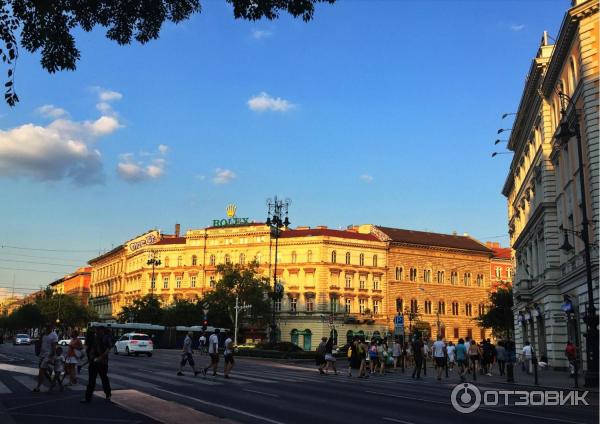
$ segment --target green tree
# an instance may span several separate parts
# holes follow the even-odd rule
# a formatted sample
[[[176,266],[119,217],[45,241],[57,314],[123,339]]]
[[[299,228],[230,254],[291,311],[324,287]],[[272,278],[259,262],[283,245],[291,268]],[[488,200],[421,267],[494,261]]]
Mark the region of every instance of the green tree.
[[[513,309],[513,297],[512,288],[508,287],[499,287],[495,292],[491,292],[489,296],[490,305],[484,314],[475,319],[480,327],[485,328],[491,328],[495,335],[505,337],[509,339],[511,334],[514,334],[514,325],[512,307]]]
[[[208,306],[208,318],[210,325],[220,327],[233,328],[235,317],[235,304],[237,295],[240,305],[245,304],[253,306],[249,310],[240,315],[240,320],[250,325],[258,327],[266,327],[271,313],[271,301],[268,296],[270,292],[269,279],[258,275],[256,262],[248,265],[230,264],[217,265],[217,271],[220,277],[216,284],[215,290],[206,294],[202,301]]]
[[[118,316],[118,321],[122,323],[127,322],[158,324],[162,324],[164,311],[161,307],[159,299],[151,294],[148,294],[142,298],[134,300],[132,304],[128,306],[124,306]]]
[[[35,304],[41,312],[44,323],[54,323],[58,320],[59,325],[64,328],[73,327],[81,327],[85,326],[90,322],[98,318],[94,309],[81,303],[79,299],[73,296],[66,294],[51,294],[45,293],[36,299]]]
[[[7,319],[7,323],[9,328],[14,331],[36,328],[40,328],[44,323],[44,317],[40,307],[36,304],[24,304],[10,314]]]
[[[170,326],[185,325],[185,326],[200,325],[202,318],[202,304],[197,300],[193,301],[185,300],[176,300],[168,307],[164,309],[163,313],[162,324],[166,326]]]
[[[142,44],[158,38],[163,23],[168,22],[178,23],[201,11],[200,0],[158,0],[98,1],[50,0],[46,1],[34,0],[0,0],[0,40],[3,44],[0,56],[8,66],[5,100],[10,106],[14,106],[19,100],[14,90],[15,67],[19,55],[18,44],[31,53],[41,51],[41,66],[51,73],[61,70],[76,70],[76,63],[80,58],[80,52],[76,46],[74,33],[81,29],[88,32],[97,26],[107,28],[106,37],[122,45],[130,44],[133,39]],[[264,18],[271,20],[277,19],[282,11],[309,22],[313,18],[315,3],[325,2],[334,4],[335,0],[225,0],[233,6],[234,18],[254,21]],[[20,31],[20,41],[17,35]]]

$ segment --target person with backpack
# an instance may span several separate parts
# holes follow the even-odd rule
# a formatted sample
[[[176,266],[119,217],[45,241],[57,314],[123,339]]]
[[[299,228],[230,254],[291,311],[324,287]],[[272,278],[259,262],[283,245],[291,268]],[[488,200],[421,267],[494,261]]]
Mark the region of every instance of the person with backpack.
[[[35,393],[40,393],[40,387],[44,381],[44,377],[48,374],[49,370],[53,365],[56,348],[58,341],[58,335],[52,327],[51,325],[47,325],[44,330],[43,336],[39,338],[34,347],[36,355],[39,357],[38,370],[37,384],[33,391]]]

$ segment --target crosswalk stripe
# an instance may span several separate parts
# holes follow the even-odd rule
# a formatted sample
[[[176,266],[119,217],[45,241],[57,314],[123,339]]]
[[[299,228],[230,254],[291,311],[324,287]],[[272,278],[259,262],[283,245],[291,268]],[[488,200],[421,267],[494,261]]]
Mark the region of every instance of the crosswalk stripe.
[[[276,383],[277,381],[262,378],[258,378],[246,375],[246,373],[232,373],[233,378],[250,381],[252,382],[256,382],[268,384]]]
[[[8,394],[12,393],[12,389],[11,391],[5,384],[0,381],[0,394]]]
[[[154,375],[163,376],[159,378],[145,374],[141,375],[142,378],[146,378],[164,383],[165,383],[165,376],[174,383],[169,383],[177,385],[181,383],[182,379],[185,383],[192,384],[215,385],[219,385],[220,383],[208,380],[200,375],[196,377],[186,376],[178,376],[174,374],[165,372],[155,372]]]
[[[21,375],[17,376],[13,376],[14,381],[15,380],[24,386],[30,391],[34,389],[37,385],[37,383],[35,379],[30,376],[24,376]]]

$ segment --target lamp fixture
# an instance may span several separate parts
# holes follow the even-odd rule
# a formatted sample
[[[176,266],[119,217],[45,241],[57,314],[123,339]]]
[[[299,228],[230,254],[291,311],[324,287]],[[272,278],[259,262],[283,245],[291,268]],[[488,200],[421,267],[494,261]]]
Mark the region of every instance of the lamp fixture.
[[[494,145],[496,145],[502,142],[508,142],[508,140],[498,139],[496,139],[494,143]]]
[[[559,249],[566,253],[567,253],[575,248],[570,244],[567,231],[564,231],[564,240],[563,244],[559,247]]]
[[[498,129],[497,134],[499,134],[506,131],[510,131],[513,129],[511,128],[500,128],[502,129]]]
[[[501,119],[505,119],[508,116],[512,115],[516,115],[516,113],[503,113]]]
[[[494,157],[498,155],[509,154],[514,153],[512,152],[493,152],[491,156]]]

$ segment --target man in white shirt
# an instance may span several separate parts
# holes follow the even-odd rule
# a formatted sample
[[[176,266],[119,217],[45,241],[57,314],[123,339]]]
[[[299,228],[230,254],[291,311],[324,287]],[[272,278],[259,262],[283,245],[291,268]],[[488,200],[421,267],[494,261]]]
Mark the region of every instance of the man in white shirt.
[[[44,334],[41,339],[38,370],[37,386],[32,391],[37,393],[40,392],[40,388],[49,365],[53,363],[56,348],[58,341],[58,334],[53,330],[52,326],[48,325],[44,330]]]
[[[184,340],[181,359],[178,372],[177,373],[178,376],[184,376],[182,370],[185,365],[187,361],[191,366],[195,376],[199,373],[195,368],[195,364],[193,359],[192,338],[193,332],[188,332]]]
[[[524,346],[522,350],[523,360],[525,365],[525,369],[527,373],[531,373],[532,348],[529,341],[526,341]]]
[[[433,343],[433,348],[432,348],[435,365],[437,372],[437,380],[439,381],[442,379],[441,376],[445,366],[446,358],[446,345],[442,340],[442,336],[438,334],[436,342]]]
[[[205,377],[209,368],[213,368],[213,376],[217,376],[217,370],[219,359],[219,352],[218,348],[220,331],[217,327],[214,332],[210,337],[208,343],[208,353],[211,359],[210,365],[206,367],[202,370]]]
[[[206,346],[206,341],[207,341],[206,337],[204,333],[203,332],[201,336],[199,339],[199,347],[200,353],[202,356],[205,352]]]
[[[226,339],[224,343],[224,377],[228,379],[230,378],[229,375],[234,365],[234,344],[230,334],[226,332]]]

